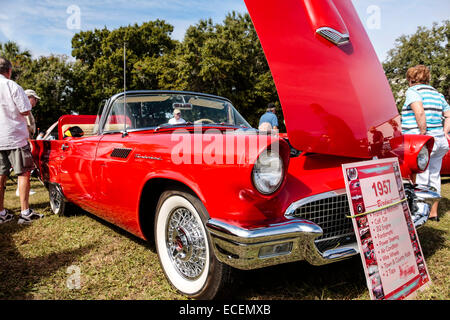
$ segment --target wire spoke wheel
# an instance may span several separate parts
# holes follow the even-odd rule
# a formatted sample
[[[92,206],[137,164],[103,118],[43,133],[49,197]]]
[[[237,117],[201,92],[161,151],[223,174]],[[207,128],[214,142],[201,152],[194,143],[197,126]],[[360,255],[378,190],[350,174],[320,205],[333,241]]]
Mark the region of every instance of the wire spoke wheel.
[[[179,190],[168,190],[161,194],[156,211],[154,227],[155,243],[160,264],[169,282],[181,293],[197,299],[212,299],[223,293],[227,283],[229,283],[231,272],[228,266],[218,261],[214,254],[205,225],[209,215],[201,201],[191,193]]]
[[[177,270],[181,275],[187,279],[194,280],[200,276],[204,270],[206,263],[206,248],[205,237],[199,223],[188,209],[184,208],[176,208],[171,214],[167,221],[166,244],[169,256]]]

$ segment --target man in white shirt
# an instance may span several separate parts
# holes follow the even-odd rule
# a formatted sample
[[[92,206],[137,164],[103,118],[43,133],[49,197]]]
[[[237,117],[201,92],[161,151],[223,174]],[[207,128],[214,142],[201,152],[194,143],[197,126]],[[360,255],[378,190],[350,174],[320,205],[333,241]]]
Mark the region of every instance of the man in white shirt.
[[[43,215],[37,213],[29,208],[30,172],[34,169],[34,164],[28,140],[29,134],[25,117],[28,115],[32,107],[27,96],[22,87],[10,79],[12,72],[12,65],[7,59],[0,57],[0,224],[7,222],[13,219],[14,215],[4,208],[4,197],[6,181],[9,175],[11,166],[18,177],[21,208],[21,213],[19,217],[19,224],[26,223],[31,223],[32,221],[43,217]]]
[[[181,110],[179,109],[174,109],[173,116],[174,114],[174,118],[171,118],[168,123],[171,124],[182,124],[187,122],[182,118],[181,117]]]
[[[32,111],[31,110],[27,116],[25,116],[27,122],[27,126],[29,133],[29,138],[32,140],[36,132],[36,124],[35,119],[32,113]],[[40,98],[33,89],[28,89],[24,91],[29,100],[32,107],[33,110],[39,101],[41,99]],[[19,184],[16,191],[16,196],[19,197],[20,195],[19,188]],[[36,193],[34,190],[30,189],[30,193],[28,194],[32,195]]]

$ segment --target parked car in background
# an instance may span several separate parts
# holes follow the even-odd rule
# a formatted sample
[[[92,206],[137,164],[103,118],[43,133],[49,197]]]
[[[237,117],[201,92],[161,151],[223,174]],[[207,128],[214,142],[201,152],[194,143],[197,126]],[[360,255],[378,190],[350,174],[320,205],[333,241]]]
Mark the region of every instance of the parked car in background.
[[[450,149],[444,157],[442,161],[441,175],[443,176],[447,176],[450,175]],[[450,144],[450,139],[449,141],[449,146]]]
[[[67,203],[72,203],[144,239],[155,242],[160,262],[169,282],[181,293],[199,299],[214,298],[226,289],[234,268],[249,270],[294,261],[305,260],[314,265],[321,265],[345,259],[358,253],[350,212],[341,166],[345,163],[381,158],[398,157],[413,219],[418,225],[425,222],[429,213],[429,203],[438,195],[426,189],[419,189],[410,182],[411,175],[426,169],[434,138],[417,135],[401,135],[397,130],[400,120],[389,85],[376,55],[350,1],[302,1],[296,0],[274,1],[245,0],[264,50],[278,91],[288,133],[281,135],[263,134],[252,128],[227,98],[201,93],[169,91],[139,91],[123,92],[110,97],[95,116],[62,116],[58,123],[57,140],[33,141],[33,153],[42,180],[48,188],[52,210],[61,216],[67,212]],[[181,112],[181,119],[174,124],[168,123],[175,112]],[[65,131],[76,127],[79,134],[64,135]]]

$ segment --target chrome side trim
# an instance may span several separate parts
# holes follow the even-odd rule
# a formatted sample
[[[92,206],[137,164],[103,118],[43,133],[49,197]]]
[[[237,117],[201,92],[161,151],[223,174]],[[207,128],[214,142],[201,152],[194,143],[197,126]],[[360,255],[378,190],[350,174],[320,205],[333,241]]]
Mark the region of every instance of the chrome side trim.
[[[349,36],[349,34],[344,34],[332,28],[328,27],[321,27],[316,30],[316,34],[317,33],[323,37],[336,45],[342,45],[347,43],[350,41]]]

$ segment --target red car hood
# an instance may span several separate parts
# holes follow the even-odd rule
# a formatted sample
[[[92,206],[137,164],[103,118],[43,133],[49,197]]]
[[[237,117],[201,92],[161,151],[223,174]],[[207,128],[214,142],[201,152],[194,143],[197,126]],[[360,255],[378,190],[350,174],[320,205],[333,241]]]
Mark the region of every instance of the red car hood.
[[[353,157],[370,158],[376,154],[381,145],[392,137],[398,134],[399,120],[397,108],[389,85],[381,65],[359,18],[350,0],[244,0],[260,40],[273,76],[283,111],[289,140],[295,148],[304,151]],[[349,43],[337,45],[325,38],[327,36],[334,41],[345,40],[345,34],[349,34]],[[340,33],[327,33],[327,29],[323,29],[323,36],[318,33],[322,27],[332,28]]]

